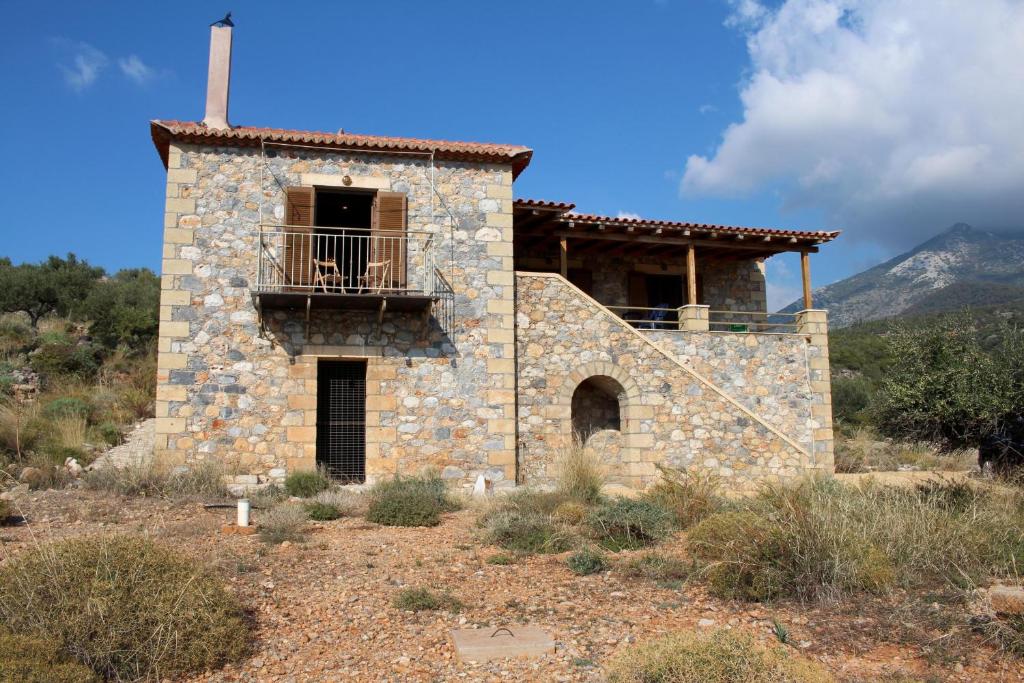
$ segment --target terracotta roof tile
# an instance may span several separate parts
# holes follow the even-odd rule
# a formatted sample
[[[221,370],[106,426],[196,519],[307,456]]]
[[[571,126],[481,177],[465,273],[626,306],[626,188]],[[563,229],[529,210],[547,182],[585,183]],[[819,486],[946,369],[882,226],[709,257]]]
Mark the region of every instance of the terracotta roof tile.
[[[836,238],[840,231],[801,231],[785,229],[758,227],[746,227],[682,221],[672,221],[648,219],[621,218],[603,215],[578,213],[573,211],[574,204],[527,199],[515,199],[514,208],[544,208],[557,209],[564,206],[563,219],[584,223],[598,223],[615,227],[628,227],[659,228],[671,230],[694,230],[704,232],[781,237],[793,237],[800,239],[826,242]]]
[[[528,166],[533,150],[523,146],[512,145],[349,134],[344,132],[334,133],[242,126],[225,129],[211,129],[200,123],[192,122],[153,120],[151,124],[151,135],[166,166],[168,145],[171,139],[187,142],[255,146],[263,142],[275,142],[328,147],[339,147],[371,152],[413,152],[432,153],[438,158],[455,160],[512,164],[514,177]]]

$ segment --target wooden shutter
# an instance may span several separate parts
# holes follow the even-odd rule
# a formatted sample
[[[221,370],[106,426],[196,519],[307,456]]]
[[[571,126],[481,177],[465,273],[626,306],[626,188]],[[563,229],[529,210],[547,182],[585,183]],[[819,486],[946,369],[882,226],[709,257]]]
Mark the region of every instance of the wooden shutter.
[[[390,262],[389,281],[384,286],[388,288],[404,288],[406,284],[407,246],[407,197],[405,193],[379,191],[375,197],[371,234],[370,260],[374,262]]]
[[[285,283],[298,289],[311,286],[313,279],[313,241],[314,187],[290,187],[285,190],[286,195],[285,228],[286,233],[282,257],[282,265],[285,271]]]
[[[630,272],[628,276],[628,305],[635,307],[649,307],[646,275],[635,272]]]

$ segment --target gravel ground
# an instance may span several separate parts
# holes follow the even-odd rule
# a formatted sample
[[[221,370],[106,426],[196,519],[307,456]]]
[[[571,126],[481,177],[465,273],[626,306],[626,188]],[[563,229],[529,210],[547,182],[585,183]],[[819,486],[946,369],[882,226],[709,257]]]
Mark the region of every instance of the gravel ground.
[[[764,606],[710,598],[698,584],[668,587],[623,576],[615,567],[628,553],[621,554],[610,572],[588,577],[574,577],[564,565],[564,556],[538,556],[507,566],[486,564],[486,558],[498,552],[475,541],[472,510],[451,514],[436,528],[383,528],[355,518],[314,525],[305,542],[268,547],[253,536],[222,535],[219,530],[231,511],[205,511],[199,502],[176,503],[160,500],[110,498],[77,489],[24,495],[17,501],[31,525],[0,529],[0,562],[36,540],[87,533],[120,531],[148,533],[220,567],[241,598],[253,611],[258,624],[254,654],[246,661],[189,680],[199,681],[603,681],[602,664],[632,643],[677,629],[728,627],[749,629],[767,642],[772,640],[773,619],[786,626],[793,646],[825,665],[844,681],[875,681],[898,672],[913,676],[908,680],[1023,681],[1020,662],[1003,656],[975,639],[959,660],[939,653],[926,658],[918,645],[901,641],[891,618],[900,598],[862,600],[847,604],[802,606],[791,602]],[[452,628],[493,627],[524,623],[539,625],[555,636],[556,654],[540,658],[476,664],[456,662],[448,634]],[[402,612],[390,605],[395,592],[408,585],[450,591],[467,605],[461,613]],[[661,550],[682,553],[678,540]]]

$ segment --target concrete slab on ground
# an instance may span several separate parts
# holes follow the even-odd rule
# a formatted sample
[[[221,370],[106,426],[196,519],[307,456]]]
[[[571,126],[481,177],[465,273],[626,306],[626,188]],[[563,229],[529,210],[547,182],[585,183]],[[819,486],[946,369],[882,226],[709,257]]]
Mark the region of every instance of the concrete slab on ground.
[[[477,629],[454,629],[451,633],[457,656],[460,661],[484,662],[511,657],[535,657],[555,653],[555,644],[553,638],[538,627],[526,625],[513,625],[508,627]]]

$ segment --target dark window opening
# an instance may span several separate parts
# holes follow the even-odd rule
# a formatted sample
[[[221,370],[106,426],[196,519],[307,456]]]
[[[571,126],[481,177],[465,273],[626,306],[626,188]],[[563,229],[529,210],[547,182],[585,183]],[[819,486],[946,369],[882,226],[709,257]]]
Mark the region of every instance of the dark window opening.
[[[574,391],[571,404],[571,414],[573,431],[584,444],[592,434],[602,430],[621,430],[620,397],[625,393],[622,387],[614,378],[603,376],[593,376],[582,382]]]
[[[316,441],[316,458],[317,466],[324,469],[330,477],[343,483],[365,483],[365,423],[366,363],[359,361],[319,361],[318,366]]]
[[[358,287],[358,277],[364,273],[369,256],[370,244],[368,237],[372,223],[375,195],[371,192],[338,191],[318,188],[315,193],[314,224],[317,283],[324,291],[350,290]]]

